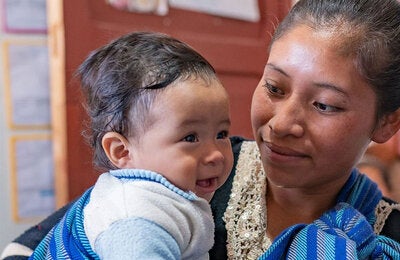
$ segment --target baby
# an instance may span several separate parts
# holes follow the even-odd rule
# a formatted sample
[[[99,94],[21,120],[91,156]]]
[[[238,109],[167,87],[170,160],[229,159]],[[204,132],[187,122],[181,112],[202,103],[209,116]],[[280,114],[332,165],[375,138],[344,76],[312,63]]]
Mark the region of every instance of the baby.
[[[136,32],[123,36],[96,50],[83,62],[78,71],[89,117],[91,122],[90,142],[94,150],[94,163],[107,172],[100,175],[95,185],[79,198],[56,227],[51,230],[32,255],[32,259],[52,258],[57,259],[75,258],[111,259],[208,259],[208,252],[214,243],[214,224],[209,202],[215,192],[226,180],[233,166],[233,158],[229,136],[230,120],[228,94],[218,79],[212,66],[196,51],[182,42],[163,34],[148,32]]]

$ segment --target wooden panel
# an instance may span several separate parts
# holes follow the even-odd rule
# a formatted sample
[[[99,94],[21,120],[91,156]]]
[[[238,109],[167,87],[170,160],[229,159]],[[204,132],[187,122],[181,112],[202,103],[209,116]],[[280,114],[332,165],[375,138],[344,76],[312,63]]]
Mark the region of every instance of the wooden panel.
[[[66,110],[65,75],[65,47],[64,40],[63,11],[62,0],[46,0],[47,12],[48,34],[49,58],[51,96],[51,105],[53,149],[54,159],[55,181],[55,186],[56,206],[60,207],[66,203],[69,200],[67,157],[68,155],[66,151],[68,151],[66,142],[67,134]]]

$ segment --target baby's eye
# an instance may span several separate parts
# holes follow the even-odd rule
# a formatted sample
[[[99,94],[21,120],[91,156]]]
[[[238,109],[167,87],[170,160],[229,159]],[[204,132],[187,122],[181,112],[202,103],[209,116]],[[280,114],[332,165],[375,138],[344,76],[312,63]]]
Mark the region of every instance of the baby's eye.
[[[268,92],[274,95],[278,95],[281,96],[285,94],[284,91],[279,88],[268,82],[265,82],[264,88],[265,87],[268,91]]]
[[[228,138],[229,133],[227,132],[229,131],[222,131],[217,134],[217,139],[224,139]]]
[[[341,110],[340,108],[333,106],[317,102],[314,102],[313,104],[316,109],[322,112],[337,112]]]
[[[188,142],[197,142],[199,141],[197,136],[195,134],[191,134],[186,136],[183,138],[183,141]]]

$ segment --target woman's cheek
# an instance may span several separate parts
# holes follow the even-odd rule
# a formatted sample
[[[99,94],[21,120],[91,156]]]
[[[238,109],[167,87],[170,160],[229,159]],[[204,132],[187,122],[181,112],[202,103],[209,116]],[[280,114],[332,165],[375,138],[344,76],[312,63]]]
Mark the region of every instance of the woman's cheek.
[[[252,104],[251,115],[252,125],[255,131],[257,127],[259,127],[267,123],[271,119],[273,110],[272,105],[269,100],[259,95],[258,96],[254,96]]]

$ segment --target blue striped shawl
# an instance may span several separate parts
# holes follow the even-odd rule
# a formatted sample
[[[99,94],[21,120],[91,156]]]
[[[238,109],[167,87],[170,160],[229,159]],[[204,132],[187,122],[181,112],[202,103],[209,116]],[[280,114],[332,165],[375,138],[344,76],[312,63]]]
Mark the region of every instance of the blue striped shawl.
[[[292,226],[283,231],[274,241],[270,247],[258,260],[275,259],[306,259],[310,260],[317,259],[400,259],[400,244],[393,240],[384,236],[374,234],[372,227],[376,221],[375,214],[375,209],[378,203],[381,199],[382,195],[376,184],[355,169],[339,194],[337,201],[337,205],[332,209],[324,213],[319,219],[308,225],[304,224],[300,224]]]
[[[81,196],[79,200],[74,203],[61,220],[46,236],[37,247],[29,259],[99,259],[96,253],[92,250],[84,230],[83,221],[83,208],[89,200],[89,198],[92,187]]]
[[[99,259],[99,257],[92,249],[84,229],[84,208],[89,201],[91,192],[94,187],[91,187],[70,207],[62,219],[53,228],[39,244],[29,259]],[[172,191],[189,200],[195,200],[197,197],[193,192],[185,192],[172,184],[165,178],[159,174],[147,170],[129,169],[120,169],[111,171],[110,172],[113,176],[123,181],[143,180],[160,183]]]

